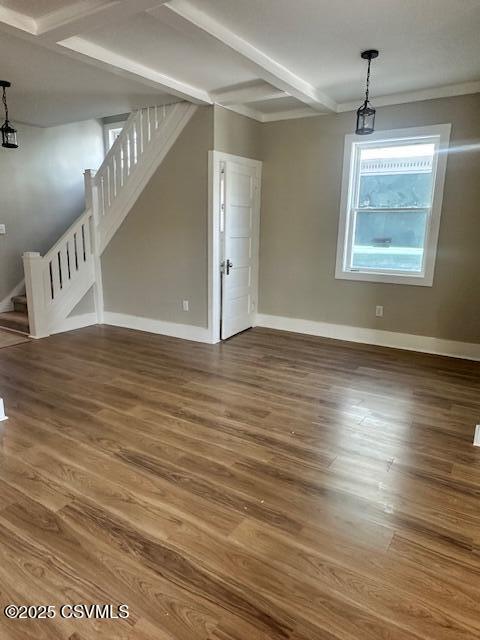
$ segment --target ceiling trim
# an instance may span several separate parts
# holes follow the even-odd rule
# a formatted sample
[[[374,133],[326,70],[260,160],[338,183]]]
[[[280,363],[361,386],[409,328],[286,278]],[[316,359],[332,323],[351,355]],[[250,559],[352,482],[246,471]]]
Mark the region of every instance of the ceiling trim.
[[[452,85],[424,90],[394,94],[372,98],[372,104],[378,108],[429,100],[475,94],[480,92],[480,80],[471,82]],[[301,107],[281,112],[271,113],[262,113],[248,107],[249,114],[241,105],[221,105],[231,110],[253,118],[263,123],[316,116],[329,115],[328,113],[318,113],[309,108]],[[341,103],[338,106],[337,113],[350,112],[356,111],[360,104],[361,100],[355,102]]]
[[[0,32],[8,33],[32,43],[35,43],[48,49],[96,67],[133,80],[157,90],[196,104],[213,104],[208,92],[178,80],[93,43],[79,36],[73,36],[57,43],[48,38],[39,37],[33,32],[28,30],[26,26],[33,27],[33,31],[37,30],[35,21],[25,23],[20,19],[25,17],[18,13],[7,10],[0,6]],[[137,7],[147,0],[114,0],[129,3],[135,3]],[[163,3],[157,1],[154,5],[158,6]]]
[[[72,6],[67,6],[43,16],[36,21],[36,35],[41,39],[47,39],[52,42],[56,42],[99,28],[127,20],[131,16],[152,8],[160,6],[169,0],[112,0],[102,5],[92,4],[91,0],[85,0]]]
[[[13,28],[16,30],[20,30],[30,34],[35,35],[37,27],[35,20],[30,17],[2,6],[0,6],[0,22]]]
[[[264,114],[248,106],[241,104],[233,104],[225,105],[216,103],[221,107],[252,119],[257,121],[261,123],[264,122]]]
[[[302,118],[329,115],[328,113],[318,113],[307,107],[301,107],[279,112],[262,114],[262,122],[265,123],[285,120]]]
[[[260,82],[253,85],[228,89],[224,91],[213,92],[210,94],[214,102],[224,106],[240,104],[247,104],[258,101],[267,100],[271,100],[289,96],[286,92],[276,88],[266,82]]]
[[[114,52],[80,37],[74,36],[58,44],[59,48],[64,48],[78,55],[79,59],[86,61],[95,66],[117,72],[123,72],[136,80],[185,100],[198,104],[211,104],[212,100],[207,92],[199,88],[189,85]]]
[[[261,78],[280,90],[285,92],[319,112],[335,112],[337,108],[335,101],[258,49],[221,24],[204,12],[199,10],[184,0],[173,0],[167,4],[163,5],[162,10],[167,10],[177,15],[188,29],[193,33],[200,31],[205,32],[240,55]]]
[[[377,97],[373,96],[371,100],[374,107],[391,106],[420,101],[480,93],[480,81],[474,81],[472,82],[462,83],[427,89],[393,94]],[[337,111],[338,113],[357,110],[361,103],[361,99],[354,102],[339,103]]]
[[[353,111],[357,109],[361,101],[337,103],[329,97],[204,12],[197,9],[186,0],[110,0],[99,6],[95,0],[81,0],[72,6],[59,9],[36,20],[0,5],[0,31],[12,34],[91,65],[134,80],[147,86],[197,104],[219,104],[231,110],[261,122],[270,122],[282,120]],[[240,85],[212,93],[176,79],[106,48],[91,42],[79,34],[107,25],[128,20],[131,16],[145,11],[167,16],[188,34],[195,36],[206,34],[231,49],[260,77],[259,81],[247,86]],[[376,107],[383,107],[441,98],[480,93],[480,80],[376,97],[371,100]],[[291,95],[305,106],[276,113],[262,113],[250,104],[264,100],[273,100]]]

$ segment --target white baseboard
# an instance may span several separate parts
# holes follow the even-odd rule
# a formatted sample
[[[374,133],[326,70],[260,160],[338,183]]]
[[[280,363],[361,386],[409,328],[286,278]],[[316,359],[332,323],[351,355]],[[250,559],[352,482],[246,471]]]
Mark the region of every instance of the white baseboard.
[[[91,312],[70,317],[68,317],[55,326],[50,332],[52,335],[65,332],[70,331],[89,326],[97,324],[97,315],[95,312]]]
[[[258,314],[256,320],[256,326],[330,338],[347,341],[401,349],[470,360],[480,361],[480,344],[468,343],[441,339],[425,336],[358,327],[263,314]]]
[[[0,301],[0,313],[5,313],[13,310],[12,298],[19,295],[23,294],[25,290],[25,280],[23,280],[13,288],[7,295],[4,299]]]
[[[104,314],[104,324],[132,329],[199,342],[207,343],[211,343],[211,332],[206,328],[190,325],[168,322],[136,316],[105,311]]]
[[[4,402],[2,398],[0,398],[0,422],[4,421],[8,419],[6,415],[5,414],[4,406]]]

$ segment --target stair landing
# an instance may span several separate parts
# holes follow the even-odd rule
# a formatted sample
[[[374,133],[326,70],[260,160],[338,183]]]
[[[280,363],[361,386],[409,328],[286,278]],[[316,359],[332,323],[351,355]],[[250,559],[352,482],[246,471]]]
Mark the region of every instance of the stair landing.
[[[5,328],[17,331],[24,334],[29,334],[29,325],[28,314],[24,312],[20,311],[9,311],[11,312],[0,313],[0,328]]]

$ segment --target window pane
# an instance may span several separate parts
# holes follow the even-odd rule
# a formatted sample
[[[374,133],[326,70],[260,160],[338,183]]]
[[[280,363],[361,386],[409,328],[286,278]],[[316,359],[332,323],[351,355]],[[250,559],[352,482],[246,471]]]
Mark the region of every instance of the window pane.
[[[397,146],[362,149],[360,157],[360,168],[358,202],[358,208],[402,208],[409,207],[430,208],[432,200],[432,183],[433,175],[432,171],[435,148],[433,144],[398,145]]]
[[[356,215],[356,222],[354,232],[351,267],[356,268],[365,268],[381,270],[398,270],[416,272],[421,272],[422,268],[425,235],[428,211],[399,211],[393,210],[388,212],[375,212],[359,211]]]
[[[111,148],[116,140],[119,136],[122,131],[122,127],[118,127],[120,128],[109,129],[109,149]]]

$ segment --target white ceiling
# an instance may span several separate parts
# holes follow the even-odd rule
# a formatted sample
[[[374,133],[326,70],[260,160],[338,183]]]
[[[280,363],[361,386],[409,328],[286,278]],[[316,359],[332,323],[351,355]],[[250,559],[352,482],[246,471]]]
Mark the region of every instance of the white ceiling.
[[[132,60],[159,70],[184,82],[208,91],[213,91],[228,85],[234,85],[257,79],[255,74],[242,59],[227,47],[219,42],[200,33],[192,34],[185,32],[181,25],[170,19],[171,13],[167,10],[150,14],[142,13],[112,30],[109,26],[97,30],[85,36],[87,40],[103,46]]]
[[[1,0],[0,5],[24,15],[37,19],[46,15],[52,12],[68,6],[72,6],[78,3],[78,0]]]
[[[11,81],[13,85],[7,94],[10,112],[15,121],[40,126],[51,126],[88,119],[127,113],[142,106],[160,104],[176,101],[176,98],[137,82],[105,70],[99,69],[38,45],[3,33],[0,37],[0,76]]]
[[[333,0],[191,0],[195,5],[313,85],[319,87],[339,102],[349,101],[360,98],[364,89],[365,64],[358,55],[363,50],[376,47],[382,53],[373,70],[373,87],[378,96],[476,80],[480,80],[480,0]]]
[[[285,117],[354,109],[363,98],[366,65],[359,55],[364,48],[379,48],[381,57],[372,64],[372,101],[379,106],[435,97],[480,92],[480,0],[303,0],[34,0],[0,0],[0,75],[14,82],[9,94],[12,116],[30,123],[48,125],[124,112],[144,105],[186,99],[205,104],[215,102],[264,121]]]

